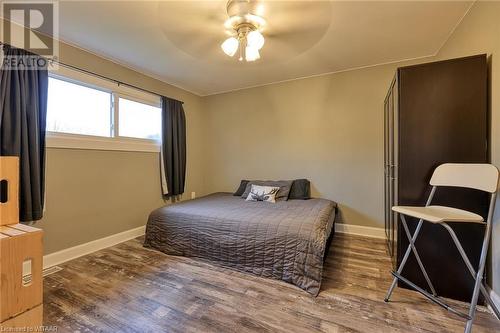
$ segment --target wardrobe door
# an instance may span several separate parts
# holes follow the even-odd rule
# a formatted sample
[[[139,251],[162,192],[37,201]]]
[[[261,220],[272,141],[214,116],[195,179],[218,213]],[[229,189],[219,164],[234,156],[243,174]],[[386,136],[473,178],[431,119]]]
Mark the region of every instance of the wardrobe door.
[[[487,74],[486,55],[477,56],[401,68],[398,70],[400,82],[399,120],[400,128],[399,143],[398,196],[400,205],[424,205],[430,192],[429,180],[435,168],[442,163],[488,163],[487,138]],[[416,242],[417,249],[439,295],[462,300],[470,300],[473,281],[448,233],[442,226],[425,223]],[[452,188],[441,188],[436,193],[433,204],[450,206],[468,210],[485,216],[488,204],[488,195],[477,191]],[[481,248],[483,225],[451,223],[472,263],[477,268]],[[427,285],[412,254],[402,274],[421,287],[427,289]],[[399,232],[399,257],[401,258],[408,244],[406,236],[403,232]],[[412,233],[417,222],[415,219],[408,219]]]
[[[392,140],[391,183],[392,198],[391,203],[391,222],[392,242],[391,246],[393,255],[392,258],[394,268],[397,264],[397,249],[398,239],[397,235],[398,231],[398,214],[392,211],[392,207],[399,204],[398,182],[399,174],[399,82],[398,75],[396,75],[392,86]]]
[[[395,231],[397,223],[396,216],[392,211],[392,207],[397,204],[397,187],[396,183],[397,169],[397,143],[398,137],[397,130],[398,126],[397,121],[397,77],[392,82],[384,104],[384,189],[385,194],[384,197],[385,229],[387,241],[388,251],[393,260],[393,264],[396,264],[396,246],[397,240]]]
[[[392,212],[391,208],[393,204],[393,195],[394,197],[392,178],[392,169],[394,146],[394,140],[393,131],[394,127],[393,114],[393,91],[392,87],[395,81],[393,81],[388,92],[384,105],[385,126],[384,137],[385,148],[384,153],[385,166],[384,167],[384,179],[385,191],[384,202],[385,224],[385,230],[386,234],[388,251],[390,256],[394,257],[393,244],[394,237],[393,228]]]
[[[389,199],[389,159],[388,155],[389,149],[389,106],[388,101],[390,97],[390,92],[386,98],[384,102],[384,222],[385,232],[389,254],[392,255],[390,252],[390,230],[389,217],[390,211],[388,208],[390,204]]]

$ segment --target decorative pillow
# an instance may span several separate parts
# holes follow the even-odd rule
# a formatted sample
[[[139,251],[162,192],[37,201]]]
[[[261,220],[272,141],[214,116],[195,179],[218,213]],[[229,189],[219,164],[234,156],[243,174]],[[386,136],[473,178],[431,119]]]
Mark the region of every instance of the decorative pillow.
[[[289,200],[292,199],[298,199],[305,200],[310,199],[310,181],[306,179],[297,179],[293,181],[289,195]]]
[[[242,196],[245,191],[246,187],[249,182],[249,180],[241,180],[240,184],[238,188],[234,194],[232,195],[237,196]]]
[[[276,201],[287,201],[289,194],[293,181],[291,180],[274,181],[270,181],[252,180],[247,185],[245,191],[242,195],[243,198],[247,198],[251,190],[251,185],[268,186],[275,187],[279,187],[279,190],[276,196]]]
[[[255,185],[251,185],[251,190],[249,194],[246,199],[246,201],[263,201],[275,203],[276,201],[276,195],[278,192],[280,188],[279,187],[263,186]]]

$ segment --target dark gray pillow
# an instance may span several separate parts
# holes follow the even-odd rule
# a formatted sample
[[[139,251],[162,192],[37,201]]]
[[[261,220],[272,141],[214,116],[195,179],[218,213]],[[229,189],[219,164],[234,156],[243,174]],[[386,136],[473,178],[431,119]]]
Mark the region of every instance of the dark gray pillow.
[[[289,195],[288,199],[298,199],[305,200],[310,199],[310,181],[306,179],[297,179],[293,181]]]
[[[250,180],[241,180],[240,184],[238,188],[234,194],[232,195],[237,196],[242,196],[245,191],[247,185],[249,181]]]
[[[293,182],[292,180],[269,181],[256,180],[252,180],[247,183],[244,193],[240,196],[243,198],[247,198],[251,190],[251,186],[252,184],[264,186],[268,186],[281,187],[276,196],[276,201],[284,201],[288,200],[289,193]]]

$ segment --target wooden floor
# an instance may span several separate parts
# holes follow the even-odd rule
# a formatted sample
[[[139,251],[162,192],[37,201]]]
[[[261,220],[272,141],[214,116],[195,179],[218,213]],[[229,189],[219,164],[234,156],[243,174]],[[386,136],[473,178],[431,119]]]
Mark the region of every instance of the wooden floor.
[[[462,332],[464,324],[463,320],[430,303],[417,293],[397,288],[390,304],[383,303],[384,294],[390,282],[390,264],[383,241],[339,234],[334,239],[326,265],[320,294],[316,299],[298,288],[283,282],[260,278],[214,266],[192,259],[170,256],[143,248],[140,238],[79,258],[61,266],[65,269],[44,278],[44,325],[57,325],[59,332],[348,332]],[[474,332],[500,332],[500,322],[482,307],[475,322]],[[463,304],[457,304],[465,311]]]

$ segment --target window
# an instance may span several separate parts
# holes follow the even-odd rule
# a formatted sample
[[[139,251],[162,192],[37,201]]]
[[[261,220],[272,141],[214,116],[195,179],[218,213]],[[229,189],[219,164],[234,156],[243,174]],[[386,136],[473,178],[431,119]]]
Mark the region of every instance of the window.
[[[119,98],[119,130],[118,132],[120,136],[147,139],[160,140],[161,130],[161,108],[123,98]]]
[[[47,131],[97,136],[110,137],[112,126],[110,112],[112,104],[112,97],[111,93],[95,89],[50,77],[49,80],[47,114]]]
[[[161,118],[160,97],[135,89],[121,85],[90,75],[63,68],[59,68],[56,72],[52,72],[49,78],[47,114],[47,147],[66,148],[141,151],[159,151],[160,147],[159,142],[161,138]]]

